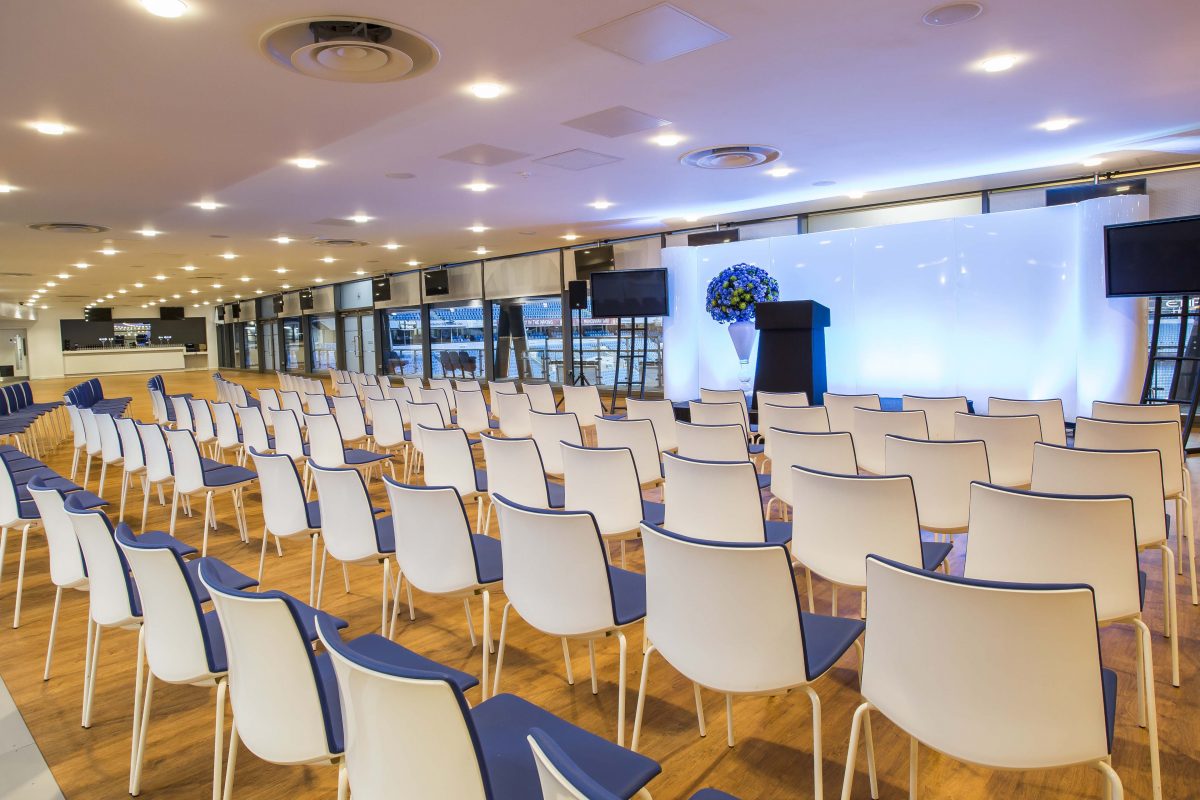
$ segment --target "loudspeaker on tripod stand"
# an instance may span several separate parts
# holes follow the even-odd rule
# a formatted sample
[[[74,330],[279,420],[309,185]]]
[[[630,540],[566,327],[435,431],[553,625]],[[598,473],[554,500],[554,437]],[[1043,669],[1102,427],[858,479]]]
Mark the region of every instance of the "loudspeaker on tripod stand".
[[[572,310],[586,310],[588,301],[588,286],[587,281],[578,280],[568,282],[568,292],[569,308]]]

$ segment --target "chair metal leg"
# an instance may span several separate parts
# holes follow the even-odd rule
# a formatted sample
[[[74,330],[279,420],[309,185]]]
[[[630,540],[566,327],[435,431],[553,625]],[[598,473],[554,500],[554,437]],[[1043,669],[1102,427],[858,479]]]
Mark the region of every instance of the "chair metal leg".
[[[213,494],[209,491],[205,496],[204,512],[202,529],[203,535],[201,553],[202,557],[207,557],[207,548],[209,536],[209,524],[213,508]]]
[[[566,638],[562,637],[561,639],[566,675],[568,685],[574,685],[574,681],[568,642]]]
[[[694,682],[693,684],[695,705],[696,710],[699,733],[702,738],[707,736],[705,715],[701,692],[701,688],[699,684]]]
[[[237,721],[235,717],[231,725],[229,744],[222,795],[223,800],[231,800],[236,762],[238,749],[240,742],[237,730]]]
[[[617,745],[623,747],[625,743],[626,691],[627,677],[627,641],[623,632],[618,630],[619,658],[618,696]]]
[[[347,800],[349,795],[348,770],[344,758],[338,763],[338,783],[337,796],[338,800]]]
[[[90,664],[93,646],[94,624],[89,612],[87,625],[85,645],[83,696],[81,712],[81,724],[86,728],[87,700],[87,693],[90,676]]]
[[[311,536],[311,550],[310,573],[308,600],[309,605],[313,604],[316,576],[318,540],[320,539],[316,533]]]
[[[731,748],[735,746],[734,730],[733,723],[733,695],[728,693],[725,696],[727,732],[727,746]]]
[[[1123,792],[1123,788],[1120,777],[1106,760],[1097,761],[1095,767],[1107,778],[1107,792],[1106,796],[1111,800],[1123,800],[1124,796]]]
[[[91,715],[95,686],[95,680],[99,659],[102,627],[94,624],[93,631],[91,652],[85,690],[83,722],[82,727],[91,728]]]
[[[128,490],[130,483],[131,477],[129,473],[123,471],[121,480],[120,499],[118,517],[118,522],[123,522]]]
[[[811,686],[806,684],[804,688],[810,699],[812,706],[813,747],[814,773],[814,796],[816,800],[823,800],[823,764],[822,741],[821,704],[819,696]]]
[[[101,455],[101,467],[97,491],[96,494],[102,497],[105,483],[108,463]]]
[[[495,669],[495,674],[492,691],[492,697],[499,693],[499,687],[507,634],[508,614],[511,607],[511,602],[507,602],[503,609],[500,635],[499,639]]]
[[[153,672],[147,675],[146,686],[141,711],[141,719],[135,743],[135,748],[131,770],[129,790],[130,795],[136,796],[140,794],[140,784],[144,762],[145,747],[153,694],[154,680]]]
[[[592,695],[598,695],[598,689],[596,669],[595,648],[595,640],[589,639],[588,644],[589,663]]]
[[[1180,687],[1178,628],[1178,617],[1175,574],[1173,562],[1173,553],[1164,542],[1160,547],[1162,563],[1164,595],[1163,600],[1165,621],[1167,626],[1165,634],[1170,638],[1171,665],[1172,675],[1171,681],[1174,687]]]
[[[217,684],[217,693],[215,717],[214,754],[213,783],[213,800],[221,800],[222,788],[222,751],[226,698],[228,687],[227,678],[221,677]]]
[[[132,787],[133,774],[136,764],[142,717],[142,695],[146,661],[145,654],[145,627],[141,624],[138,628],[138,640],[135,678],[130,761],[130,782]]]
[[[481,695],[481,701],[487,699],[487,688],[489,673],[489,662],[492,645],[490,622],[490,592],[485,588],[482,592],[483,636],[486,644],[482,649],[482,667],[480,687]]]
[[[327,552],[326,548],[322,547],[321,552],[321,557],[319,571],[319,576],[317,589],[316,600],[314,607],[319,609],[321,605],[326,568],[326,560]]]
[[[919,743],[916,738],[910,736],[909,761],[909,792],[910,800],[917,800],[919,789]]]
[[[868,773],[871,796],[873,800],[877,800],[879,795],[878,782],[875,759],[873,735],[869,710],[865,715],[864,726],[866,750],[867,754]],[[819,762],[815,769],[821,769]]]
[[[388,603],[391,585],[390,573],[391,571],[390,567],[391,563],[390,559],[386,555],[383,559],[381,599],[381,626],[380,635],[385,635],[388,627]]]
[[[179,498],[177,489],[173,488],[172,493],[169,533],[171,536],[175,535],[178,507],[178,502]],[[145,520],[143,520],[143,531],[144,529]]]
[[[27,551],[28,535],[30,524],[26,524],[22,529],[21,545],[20,550],[13,621],[12,627],[15,629],[19,627],[23,592],[23,584]]]
[[[59,615],[63,590],[61,586],[56,588],[55,599],[50,627],[47,651],[44,670],[43,680],[48,682],[50,675],[52,658]]]
[[[1142,641],[1143,673],[1145,682],[1147,726],[1151,764],[1152,796],[1155,800],[1162,800],[1161,773],[1154,678],[1150,629],[1141,619],[1135,619],[1134,623],[1138,630],[1138,634]]]
[[[150,495],[150,488],[148,476],[142,476],[143,505],[140,529],[139,533],[144,533],[146,525]],[[161,484],[159,489],[161,492]]]
[[[8,532],[8,527],[0,528],[0,582],[2,582],[4,559],[6,552],[6,548]]]
[[[857,751],[863,723],[863,718],[870,708],[870,704],[865,702],[858,706],[853,715],[847,754],[847,760],[842,785],[841,800],[850,800],[856,768]]]
[[[652,644],[646,651],[643,658],[642,672],[639,687],[639,693],[635,713],[635,718],[630,748],[634,752],[638,751],[642,721],[643,721],[644,708],[651,655],[655,652],[655,648]]]
[[[260,556],[257,577],[260,585],[263,577],[265,564],[265,559],[269,538],[268,528],[264,524],[262,536],[262,546],[260,552]],[[311,593],[311,581],[310,583],[310,595]]]

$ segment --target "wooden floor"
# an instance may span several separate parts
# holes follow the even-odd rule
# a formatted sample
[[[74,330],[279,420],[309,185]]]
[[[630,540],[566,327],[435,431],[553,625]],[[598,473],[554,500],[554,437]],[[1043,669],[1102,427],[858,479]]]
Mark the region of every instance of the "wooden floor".
[[[79,727],[87,595],[68,591],[62,609],[52,680],[42,682],[42,669],[53,599],[44,540],[37,535],[30,546],[21,629],[10,629],[17,549],[10,545],[0,593],[0,672],[67,798],[118,798],[126,795],[136,635],[125,631],[104,634],[92,729]],[[723,697],[709,692],[704,697],[710,736],[698,736],[691,685],[659,659],[654,661],[641,750],[662,763],[663,773],[648,786],[658,800],[687,797],[696,789],[712,785],[749,800],[813,797],[810,703],[803,694],[735,700],[736,747],[726,747]],[[1144,555],[1142,564],[1149,577],[1147,618],[1153,632],[1164,798],[1200,798],[1200,610],[1191,605],[1180,580],[1181,689],[1169,685],[1169,650],[1162,636],[1161,590],[1156,555]],[[559,642],[531,630],[513,616],[502,687],[602,736],[615,737],[617,643],[598,645],[599,695],[590,692],[586,646],[573,646],[574,686],[566,684]],[[214,690],[156,685],[142,795],[151,798],[202,798],[210,795]],[[1086,768],[1029,773],[1003,773],[967,766],[922,750],[920,776],[923,798],[1101,798],[1102,778]],[[1120,674],[1114,764],[1129,798],[1151,797],[1146,732],[1136,726],[1132,629],[1119,625],[1102,633],[1103,660]],[[401,616],[397,641],[436,660],[478,675],[480,649],[470,647],[461,603],[416,596],[417,621]],[[816,686],[823,703],[825,797],[837,797],[843,774],[852,712],[859,702],[852,652]],[[270,766],[243,751],[238,763],[235,794],[240,798],[327,798],[336,794],[336,769]],[[343,595],[340,577],[331,570],[324,607],[351,622],[348,636],[376,632],[379,624],[378,569],[351,570],[352,591]],[[218,501],[221,528],[210,540],[210,554],[253,576],[257,567],[261,509],[256,493],[248,500],[251,545],[238,542],[227,500]],[[877,716],[875,732],[882,798],[907,798],[907,738]],[[281,559],[270,554],[263,586],[306,595],[309,568],[307,544],[291,544]],[[106,396],[132,396],[131,416],[151,419],[145,375],[103,377]],[[168,390],[213,397],[213,383],[206,372],[165,374]],[[640,631],[631,636],[628,707],[630,731],[641,666]],[[35,381],[36,400],[56,399],[75,380]],[[184,518],[177,535],[199,545],[200,520]],[[254,374],[230,375],[251,388],[274,384],[273,378]],[[69,471],[69,446],[48,459],[62,473]],[[150,527],[166,528],[167,511],[153,503]],[[869,797],[861,753],[855,798]],[[818,610],[828,611],[830,594],[818,581]],[[497,635],[502,598],[493,598],[492,631]],[[629,550],[630,568],[642,569],[640,548]],[[952,568],[961,575],[962,551],[956,548]],[[377,503],[387,505],[380,483],[374,482]]]

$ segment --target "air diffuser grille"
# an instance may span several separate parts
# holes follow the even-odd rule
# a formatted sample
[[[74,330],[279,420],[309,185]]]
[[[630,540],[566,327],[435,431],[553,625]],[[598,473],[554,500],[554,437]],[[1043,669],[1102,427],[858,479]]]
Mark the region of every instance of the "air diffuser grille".
[[[348,82],[386,82],[413,78],[433,68],[439,60],[439,51],[428,39],[413,31],[382,20],[359,17],[320,18],[309,17],[280,24],[268,30],[260,39],[260,49],[274,63],[293,72],[321,79]]]

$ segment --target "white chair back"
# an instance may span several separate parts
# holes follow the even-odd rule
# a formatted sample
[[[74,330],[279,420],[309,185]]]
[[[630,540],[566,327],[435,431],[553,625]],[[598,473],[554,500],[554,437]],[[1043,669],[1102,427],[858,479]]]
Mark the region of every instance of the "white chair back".
[[[434,404],[440,409],[443,426],[450,424],[452,419],[450,403],[446,392],[441,388],[434,388],[414,390],[413,394],[417,403]]]
[[[542,382],[522,382],[522,391],[529,397],[531,409],[535,412],[550,414],[556,413],[558,409],[552,386],[548,383]]]
[[[821,472],[843,475],[858,475],[858,469],[853,438],[848,432],[825,433],[815,433],[775,430],[772,434],[774,443],[772,461],[773,478],[770,493],[789,506],[795,507],[792,481],[782,478],[775,480],[774,475],[785,476],[791,467],[800,467]]]
[[[222,449],[239,447],[243,441],[239,436],[239,430],[233,406],[229,403],[216,403],[211,407],[216,430],[217,443]],[[258,419],[261,420],[261,410],[257,407],[246,407],[258,412]]]
[[[494,387],[492,396],[494,409],[499,421],[499,430],[505,436],[511,438],[524,438],[532,435],[530,398],[525,394],[517,394],[496,393]]]
[[[101,510],[82,510],[67,499],[65,508],[84,558],[89,588],[89,614],[94,623],[105,627],[130,625],[140,621],[140,609],[135,606],[132,580],[118,550],[111,524],[107,516]]]
[[[765,527],[761,498],[754,466],[748,462],[707,462],[667,453],[664,460],[666,478],[664,527],[673,532],[696,539],[726,542],[765,542]]]
[[[938,440],[949,440],[954,438],[955,413],[969,413],[968,399],[964,396],[942,397],[932,397],[905,395],[902,398],[902,409],[906,411],[924,410],[928,429],[927,438]]]
[[[310,463],[328,468],[337,468],[345,466],[345,450],[339,424],[332,414],[315,414],[306,417],[310,451]],[[277,446],[279,441],[277,433]]]
[[[295,461],[299,462],[308,458],[301,428],[301,418],[291,409],[286,408],[280,411],[271,412],[275,437],[275,452],[288,455]]]
[[[121,461],[123,456],[121,438],[113,416],[105,413],[93,414],[101,445],[101,457],[105,463],[114,464]]]
[[[629,449],[621,447],[586,448],[569,444],[561,444],[566,509],[591,512],[601,535],[606,536],[636,532],[644,515],[641,491],[633,456]]]
[[[884,437],[894,435],[914,439],[928,439],[928,429],[924,411],[886,411],[862,408],[854,408],[851,415],[856,457],[860,468],[871,474],[883,474],[885,470]]]
[[[677,421],[676,428],[678,447],[677,454],[686,458],[705,461],[749,461],[749,455],[745,433],[740,423],[717,425],[702,425]]]
[[[310,470],[316,486],[321,522],[321,537],[327,552],[335,559],[345,562],[354,562],[363,560],[383,552],[382,543],[377,539],[376,521],[366,486],[361,474],[353,468],[328,468],[310,462]]]
[[[670,400],[641,400],[627,397],[626,404],[627,413],[626,418],[630,420],[645,419],[652,423],[659,448],[664,451],[670,451],[676,449],[678,445],[676,436],[674,407]]]
[[[115,420],[115,424],[119,435],[123,457],[123,468],[126,473],[138,472],[146,466],[146,460],[143,445],[138,430],[138,423],[131,418],[122,417]]]
[[[176,429],[189,430],[194,430],[194,422],[192,418],[192,412],[188,398],[181,396],[170,396],[170,401],[175,414],[175,425]]]
[[[454,389],[452,381],[447,378],[430,378],[428,382],[431,390],[441,390],[449,404],[449,408],[445,418],[449,419],[450,415],[455,409],[453,393]]]
[[[345,442],[359,442],[367,437],[366,421],[363,409],[357,395],[333,397],[332,401],[339,428]]]
[[[587,427],[593,425],[595,417],[603,416],[607,413],[605,409],[598,390],[597,386],[571,386],[566,385],[562,387],[564,402],[564,411],[576,414],[582,426]]]
[[[1138,422],[1106,421],[1083,417],[1076,419],[1075,446],[1083,449],[1116,450],[1157,449],[1162,456],[1164,491],[1167,498],[1181,496],[1184,492],[1185,473],[1180,425],[1179,421]]]
[[[306,410],[299,391],[290,391],[282,391],[280,396],[282,409],[291,411],[296,422],[303,427]],[[267,414],[266,417],[270,420],[275,418],[274,414]]]
[[[889,436],[885,440],[885,473],[891,475],[910,475],[913,481],[921,527],[940,533],[964,533],[968,525],[970,512],[970,486],[973,481],[990,482],[987,448],[982,441],[926,441]]]
[[[836,432],[847,431],[853,433],[854,413],[854,408],[865,408],[879,410],[881,406],[879,394],[840,394],[825,392],[823,396],[823,404],[828,413],[830,430]]]
[[[399,524],[395,526],[396,542],[396,557],[404,577],[420,590],[432,593],[450,593],[478,585],[479,579],[467,516],[460,494],[451,486],[412,486],[397,483],[385,476],[384,481],[393,519],[411,521],[418,524]]]
[[[595,421],[597,446],[603,448],[627,448],[632,454],[641,486],[648,487],[656,485],[662,481],[663,475],[661,458],[663,449],[657,438],[655,429],[652,421],[644,418],[629,418],[616,420],[597,418]]]
[[[291,457],[285,454],[263,454],[251,449],[250,453],[260,485],[264,523],[267,532],[278,537],[288,537],[311,529],[306,508],[307,502],[300,476]]]
[[[476,390],[455,390],[453,397],[454,402],[457,408],[457,425],[471,435],[475,435],[490,430],[490,419],[488,410],[482,391]]]
[[[690,424],[711,426],[724,425],[738,425],[742,427],[744,437],[749,437],[750,431],[747,413],[743,404],[735,402],[703,402],[689,401]]]
[[[785,406],[760,402],[758,409],[758,431],[764,442],[764,454],[769,459],[775,459],[772,437],[775,430],[799,432],[829,433],[828,411],[822,406]]]
[[[1065,416],[1062,399],[1025,400],[988,397],[988,416],[1022,416],[1034,414],[1039,417],[1043,441],[1050,444],[1066,446]]]
[[[481,438],[485,457],[489,494],[493,499],[498,495],[502,495],[514,503],[533,508],[549,509],[549,495],[542,461],[537,444],[531,438],[503,439],[484,434]]]
[[[404,423],[401,411],[400,402],[394,399],[368,399],[367,403],[373,423],[373,438],[378,448],[387,449],[403,446],[405,441],[404,432]]]
[[[707,404],[716,404],[735,403],[741,408],[742,423],[749,433],[750,425],[746,395],[744,391],[740,389],[720,390],[700,388],[700,402]],[[693,422],[701,422],[694,417]]]
[[[1181,421],[1183,414],[1180,404],[1176,403],[1135,404],[1096,400],[1092,402],[1091,417],[1099,420],[1133,422],[1162,422]]]
[[[1036,415],[1010,416],[989,416],[957,413],[955,424],[955,440],[982,440],[986,445],[991,478],[990,482],[997,485],[1020,488],[1028,487],[1032,478],[1033,445],[1041,440],[1040,418]]]
[[[804,391],[792,392],[780,392],[759,391],[755,392],[757,407],[761,413],[762,407],[767,404],[776,406],[793,408],[798,407],[806,407],[810,405],[808,394]]]
[[[407,409],[411,428],[411,439],[413,448],[417,451],[423,453],[424,449],[423,429],[438,429],[446,427],[447,420],[443,415],[442,407],[437,403],[408,402],[403,405]]]
[[[64,502],[64,495],[60,490],[52,488],[39,488],[40,481],[36,478],[28,485],[29,492],[41,518],[49,552],[49,565],[51,582],[57,587],[87,586],[87,575],[80,546],[75,534],[73,522],[67,514]]]
[[[562,476],[564,469],[560,442],[581,446],[583,442],[579,421],[573,413],[542,413],[535,410],[530,412],[532,439],[537,443],[539,452],[542,456],[543,466],[548,475]]]
[[[432,428],[421,425],[419,427],[424,456],[424,479],[427,486],[442,487],[452,487],[462,496],[470,496],[478,492],[473,453],[466,432],[458,428]]]
[[[242,442],[246,448],[252,448],[261,453],[267,453],[273,449],[262,407],[248,406],[238,410],[241,424]],[[219,434],[220,436],[220,420],[223,412],[218,412]],[[273,416],[282,412],[280,410],[268,411]]]
[[[193,433],[187,430],[165,430],[164,434],[170,451],[173,468],[175,490],[182,494],[189,494],[204,489],[203,467],[200,452]]]
[[[172,464],[163,428],[156,424],[136,423],[146,462],[148,481],[155,483],[170,479],[173,475]]]

